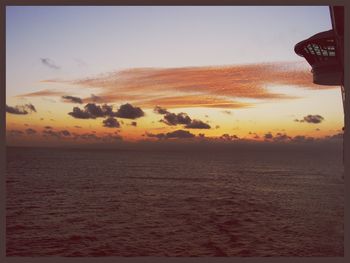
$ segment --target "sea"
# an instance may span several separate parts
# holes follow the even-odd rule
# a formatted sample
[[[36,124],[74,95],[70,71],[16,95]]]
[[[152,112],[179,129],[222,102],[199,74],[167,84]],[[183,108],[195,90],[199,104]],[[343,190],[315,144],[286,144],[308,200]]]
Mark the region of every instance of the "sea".
[[[6,165],[6,256],[46,256],[81,257],[103,257],[107,256],[130,257],[282,257],[286,256],[309,257],[335,257],[344,256],[344,182],[341,152],[330,153],[326,151],[318,154],[311,152],[283,152],[175,151],[88,149],[7,147]]]

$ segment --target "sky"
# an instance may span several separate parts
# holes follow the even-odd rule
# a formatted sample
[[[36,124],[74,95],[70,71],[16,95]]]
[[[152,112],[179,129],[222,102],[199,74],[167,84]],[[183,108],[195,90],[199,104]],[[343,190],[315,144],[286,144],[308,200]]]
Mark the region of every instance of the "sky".
[[[316,85],[312,83],[311,68],[303,58],[296,55],[294,51],[295,44],[319,32],[332,29],[328,6],[275,6],[207,6],[197,7],[193,6],[95,7],[31,7],[11,6],[6,8],[6,126],[7,144],[38,146],[57,145],[116,144],[126,142],[204,141],[226,143],[239,142],[294,143],[340,139],[344,120],[340,87]]]

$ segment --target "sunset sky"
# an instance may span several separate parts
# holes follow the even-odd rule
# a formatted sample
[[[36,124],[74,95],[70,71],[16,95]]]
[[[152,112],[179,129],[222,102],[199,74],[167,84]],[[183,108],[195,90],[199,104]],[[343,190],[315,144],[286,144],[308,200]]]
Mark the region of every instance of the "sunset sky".
[[[304,141],[338,138],[343,126],[343,113],[340,86],[321,86],[312,84],[311,68],[304,59],[293,53],[295,44],[319,32],[332,29],[328,6],[306,7],[122,7],[111,7],[6,7],[6,125],[8,145],[39,145],[113,143],[124,141],[207,140],[218,141],[232,141],[245,140],[290,143]]]

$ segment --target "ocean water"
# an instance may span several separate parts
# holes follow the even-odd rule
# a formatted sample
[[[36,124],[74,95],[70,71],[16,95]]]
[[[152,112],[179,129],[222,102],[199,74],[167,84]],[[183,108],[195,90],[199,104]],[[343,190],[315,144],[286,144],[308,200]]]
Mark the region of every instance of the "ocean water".
[[[284,153],[248,152],[235,153],[223,152],[168,152],[21,148],[7,147],[6,200],[6,256],[232,256],[344,256],[344,185],[342,161],[339,154]]]

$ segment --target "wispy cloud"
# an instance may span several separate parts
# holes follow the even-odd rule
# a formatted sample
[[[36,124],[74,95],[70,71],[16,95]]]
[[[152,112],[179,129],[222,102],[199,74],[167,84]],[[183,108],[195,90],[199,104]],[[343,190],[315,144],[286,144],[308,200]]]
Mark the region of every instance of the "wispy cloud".
[[[88,64],[83,60],[79,58],[74,58],[74,60],[77,65],[77,66],[82,67],[86,67]]]
[[[48,58],[40,58],[41,63],[46,66],[52,69],[53,69],[57,70],[61,68],[61,67],[56,64],[52,59]]]
[[[168,108],[203,107],[231,109],[255,106],[253,102],[248,103],[246,99],[265,100],[275,100],[299,98],[297,94],[283,93],[283,86],[291,85],[297,87],[307,88],[311,90],[327,89],[336,88],[332,86],[320,86],[312,83],[312,75],[306,63],[296,62],[277,63],[270,63],[224,66],[168,68],[138,68],[113,72],[76,80],[61,80],[57,79],[43,80],[47,83],[65,83],[78,85],[83,88],[93,88],[99,90],[97,94],[81,99],[86,103],[97,103],[128,102],[136,104],[144,108],[152,108],[156,105]],[[58,91],[45,90],[22,95],[20,96],[50,96],[64,95]],[[281,89],[277,92],[266,87],[270,85],[281,85]]]
[[[155,105],[161,105],[168,108],[183,108],[196,107],[219,108],[230,108],[228,109],[251,107],[252,104],[244,102],[240,102],[235,99],[230,99],[226,97],[222,97],[213,95],[208,95],[204,94],[204,95],[199,94],[195,95],[188,95],[178,96],[173,94],[165,97],[158,97],[151,99],[145,99],[137,102],[139,105],[147,108],[151,108]]]
[[[126,70],[102,75],[94,77],[72,81],[72,83],[81,85],[87,87],[99,88],[101,92],[97,95],[104,98],[105,101],[111,101],[125,98],[142,106],[149,107],[156,105],[164,107],[194,107],[198,106],[222,108],[232,108],[243,107],[248,106],[238,100],[242,98],[259,99],[289,99],[296,98],[288,94],[278,93],[273,93],[265,87],[270,84],[292,85],[312,89],[325,89],[333,87],[312,84],[312,75],[307,67],[299,62],[273,63],[225,66],[170,68],[142,68]]]
[[[65,94],[64,92],[55,90],[50,90],[46,89],[44,90],[23,94],[18,95],[15,97],[49,97],[53,96],[53,97],[57,96],[61,96]]]
[[[83,100],[81,98],[67,95],[68,96],[62,96],[63,101],[66,102],[75,103],[82,104],[83,102]]]

